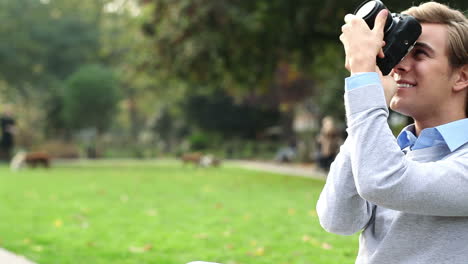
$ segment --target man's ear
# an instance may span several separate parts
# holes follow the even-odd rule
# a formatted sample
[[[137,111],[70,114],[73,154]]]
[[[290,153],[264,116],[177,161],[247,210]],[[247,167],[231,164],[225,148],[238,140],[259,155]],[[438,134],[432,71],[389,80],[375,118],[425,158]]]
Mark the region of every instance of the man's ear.
[[[453,87],[454,91],[455,92],[459,92],[463,90],[464,89],[468,89],[468,64],[463,66],[458,70],[457,79]]]

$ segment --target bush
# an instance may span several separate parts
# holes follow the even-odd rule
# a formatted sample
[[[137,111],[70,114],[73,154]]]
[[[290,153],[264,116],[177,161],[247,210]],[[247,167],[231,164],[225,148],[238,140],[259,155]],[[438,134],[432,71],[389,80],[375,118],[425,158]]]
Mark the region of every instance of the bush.
[[[80,156],[80,150],[78,146],[72,143],[68,143],[60,141],[49,141],[45,143],[38,146],[34,148],[34,151],[44,151],[48,153],[52,158],[79,158]]]
[[[112,72],[102,66],[96,65],[88,65],[81,68],[76,72],[67,80],[67,84],[64,91],[64,118],[69,127],[73,129],[94,128],[101,132],[106,129],[111,123],[113,117],[117,110],[117,105],[120,99],[118,87],[118,81]]]
[[[199,150],[204,150],[210,147],[210,137],[206,134],[201,132],[197,132],[193,134],[189,137],[189,139],[190,149],[194,151]]]

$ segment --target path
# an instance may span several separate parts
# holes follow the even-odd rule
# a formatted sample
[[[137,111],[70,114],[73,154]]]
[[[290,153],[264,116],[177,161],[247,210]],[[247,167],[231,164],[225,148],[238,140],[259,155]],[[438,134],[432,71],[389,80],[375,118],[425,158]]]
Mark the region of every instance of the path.
[[[233,161],[226,161],[226,165],[230,165],[247,169],[256,170],[266,171],[274,173],[289,175],[294,176],[305,177],[319,179],[326,179],[326,173],[319,169],[315,165],[309,164],[297,164],[281,163],[273,162],[255,161],[235,160]]]
[[[32,262],[21,256],[16,255],[5,250],[1,248],[0,249],[0,263],[3,264],[34,264],[36,263]]]

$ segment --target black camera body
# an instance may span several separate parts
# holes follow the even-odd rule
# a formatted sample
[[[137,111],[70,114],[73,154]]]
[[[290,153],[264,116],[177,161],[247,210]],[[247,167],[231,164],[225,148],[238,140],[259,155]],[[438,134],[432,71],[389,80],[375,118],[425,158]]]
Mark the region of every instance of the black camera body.
[[[377,58],[377,64],[383,75],[388,75],[391,71],[408,53],[413,47],[416,41],[419,37],[421,33],[421,25],[415,18],[409,15],[396,13],[389,13],[384,28],[384,40],[386,44],[383,49],[385,56],[384,58]],[[382,2],[378,0],[371,0],[363,2],[354,13],[357,16],[363,18],[371,29],[373,28],[376,16],[383,8],[388,10]]]

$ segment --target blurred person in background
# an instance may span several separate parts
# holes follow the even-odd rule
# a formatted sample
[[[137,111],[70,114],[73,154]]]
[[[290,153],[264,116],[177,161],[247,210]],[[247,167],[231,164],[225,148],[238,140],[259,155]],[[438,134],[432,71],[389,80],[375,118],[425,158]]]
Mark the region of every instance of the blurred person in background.
[[[339,130],[338,130],[332,117],[327,116],[322,119],[322,126],[320,131],[317,137],[317,141],[319,148],[317,162],[320,168],[326,171],[328,171],[331,164],[335,158],[339,150],[339,148],[342,143]]]
[[[1,160],[9,162],[12,157],[12,153],[14,146],[15,121],[13,117],[11,105],[5,105],[1,114],[0,119],[1,138],[0,139],[0,154]]]

